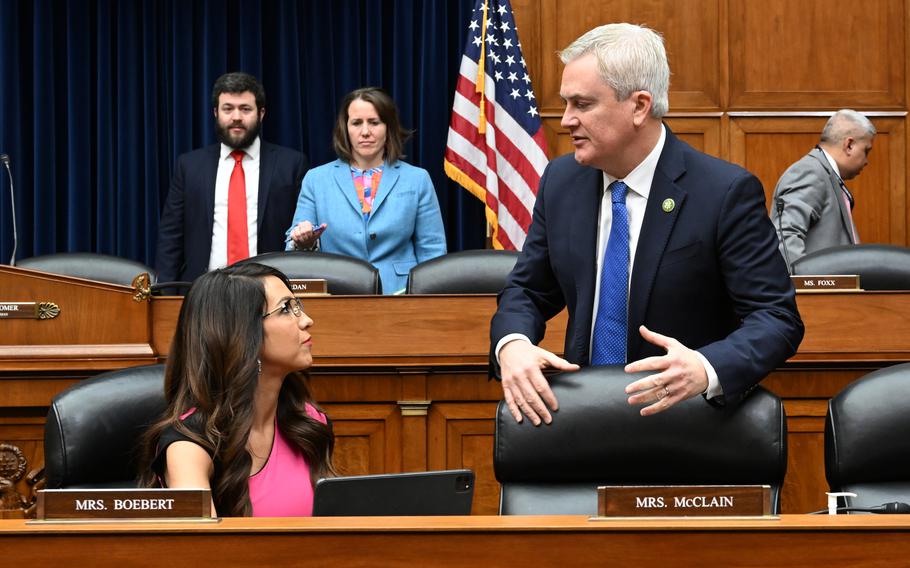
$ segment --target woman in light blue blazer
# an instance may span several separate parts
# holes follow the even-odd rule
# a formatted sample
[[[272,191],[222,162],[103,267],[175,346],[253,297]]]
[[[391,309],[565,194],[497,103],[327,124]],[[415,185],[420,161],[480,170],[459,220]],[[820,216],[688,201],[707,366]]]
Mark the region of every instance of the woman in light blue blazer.
[[[403,145],[410,132],[401,128],[395,103],[382,89],[368,87],[353,91],[342,100],[333,135],[333,145],[339,159],[311,170],[304,176],[292,225],[287,231],[288,249],[313,249],[318,244],[319,250],[366,259],[379,269],[383,292],[390,295],[406,288],[409,271],[415,264],[446,254],[446,240],[437,197],[428,173],[424,170],[401,161]]]

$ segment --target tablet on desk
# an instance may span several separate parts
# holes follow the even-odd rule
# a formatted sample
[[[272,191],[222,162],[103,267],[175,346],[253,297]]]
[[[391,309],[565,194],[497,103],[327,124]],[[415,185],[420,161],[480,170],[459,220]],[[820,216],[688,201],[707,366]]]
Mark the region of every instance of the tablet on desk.
[[[315,488],[313,516],[414,516],[437,515],[470,515],[474,484],[474,474],[470,469],[371,475],[325,478],[318,480]]]

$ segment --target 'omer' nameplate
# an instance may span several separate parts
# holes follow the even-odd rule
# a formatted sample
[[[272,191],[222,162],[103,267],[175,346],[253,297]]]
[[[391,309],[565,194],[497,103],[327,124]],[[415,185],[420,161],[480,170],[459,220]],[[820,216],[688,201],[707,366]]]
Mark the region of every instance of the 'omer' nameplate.
[[[291,291],[296,295],[324,294],[328,294],[327,281],[324,279],[289,279],[291,286]]]
[[[202,520],[211,519],[211,491],[207,489],[50,489],[38,491],[37,510],[36,518],[41,521],[104,520],[149,519],[185,519]]]
[[[768,485],[738,486],[598,486],[598,517],[702,517],[706,516],[765,517],[771,516],[771,489]]]

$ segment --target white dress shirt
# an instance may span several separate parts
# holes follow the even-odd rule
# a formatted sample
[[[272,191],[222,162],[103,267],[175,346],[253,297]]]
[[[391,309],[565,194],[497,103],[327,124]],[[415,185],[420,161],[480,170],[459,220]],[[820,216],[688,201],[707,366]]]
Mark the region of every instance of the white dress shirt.
[[[222,143],[216,178],[213,223],[209,270],[225,267],[227,263],[227,235],[229,183],[235,164],[234,158],[230,155],[233,149]],[[261,139],[258,137],[244,150],[245,154],[241,162],[244,172],[246,194],[249,253],[251,257],[257,255],[258,213],[258,199]]]

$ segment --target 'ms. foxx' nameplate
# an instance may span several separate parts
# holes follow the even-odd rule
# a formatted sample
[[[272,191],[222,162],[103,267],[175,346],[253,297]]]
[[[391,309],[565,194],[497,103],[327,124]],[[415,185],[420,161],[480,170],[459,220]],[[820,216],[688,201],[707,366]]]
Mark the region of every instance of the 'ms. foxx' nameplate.
[[[53,520],[148,519],[211,519],[211,491],[207,489],[54,489],[38,491],[37,519],[49,521]]]
[[[860,290],[860,280],[858,275],[793,275],[791,277],[794,287],[797,291],[822,291],[845,290]]]
[[[765,485],[755,486],[598,486],[598,517],[679,517],[712,516],[761,517],[771,515],[771,494],[770,487]]]
[[[291,286],[291,290],[295,295],[314,294],[328,294],[327,283],[325,279],[290,279]]]

